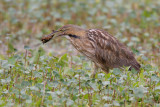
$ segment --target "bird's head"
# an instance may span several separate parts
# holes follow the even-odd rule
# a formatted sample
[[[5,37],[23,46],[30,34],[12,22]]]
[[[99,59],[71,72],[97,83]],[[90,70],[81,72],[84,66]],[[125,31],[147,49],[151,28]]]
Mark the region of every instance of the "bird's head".
[[[86,30],[78,26],[74,25],[66,25],[62,27],[55,31],[54,31],[56,36],[60,36],[71,35],[79,35],[80,36],[82,32],[83,32]]]
[[[49,41],[54,37],[54,38],[57,37],[70,35],[74,35],[80,37],[84,36],[86,32],[86,30],[78,26],[74,25],[69,24],[71,25],[66,25],[62,27],[57,30],[53,30],[53,32],[51,34],[47,35],[46,35],[40,40],[44,43],[45,43]]]

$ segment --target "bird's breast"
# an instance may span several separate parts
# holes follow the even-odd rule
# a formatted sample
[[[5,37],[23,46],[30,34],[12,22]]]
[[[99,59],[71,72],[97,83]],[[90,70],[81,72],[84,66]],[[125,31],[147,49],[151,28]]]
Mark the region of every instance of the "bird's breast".
[[[75,38],[68,36],[67,39],[69,39],[72,45],[81,53],[86,56],[90,59],[94,59],[93,58],[95,55],[95,51],[90,43],[90,41],[88,39],[84,38]]]

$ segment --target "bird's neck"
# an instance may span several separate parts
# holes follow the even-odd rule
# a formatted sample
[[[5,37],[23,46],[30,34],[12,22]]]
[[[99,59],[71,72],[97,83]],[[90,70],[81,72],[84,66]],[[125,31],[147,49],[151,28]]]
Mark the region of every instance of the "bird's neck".
[[[73,30],[67,33],[69,34],[66,34],[70,37],[75,38],[81,38],[85,37],[86,31],[87,30],[81,29],[77,29],[79,30],[74,31],[76,30]]]

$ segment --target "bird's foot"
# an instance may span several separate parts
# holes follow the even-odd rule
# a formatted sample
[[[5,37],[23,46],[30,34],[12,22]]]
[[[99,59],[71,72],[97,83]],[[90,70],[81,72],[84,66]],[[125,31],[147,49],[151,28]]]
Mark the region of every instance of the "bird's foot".
[[[93,71],[93,73],[91,75],[92,78],[95,78],[96,74],[96,71]]]

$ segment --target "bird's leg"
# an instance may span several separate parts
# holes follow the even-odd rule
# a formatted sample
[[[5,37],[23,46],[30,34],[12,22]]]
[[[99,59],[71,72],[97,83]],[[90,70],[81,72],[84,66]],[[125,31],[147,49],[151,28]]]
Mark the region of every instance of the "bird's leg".
[[[108,67],[104,69],[102,69],[107,75],[109,72],[109,68]]]
[[[92,77],[95,78],[95,76],[98,70],[98,66],[94,63],[93,67],[94,69],[92,73]]]

